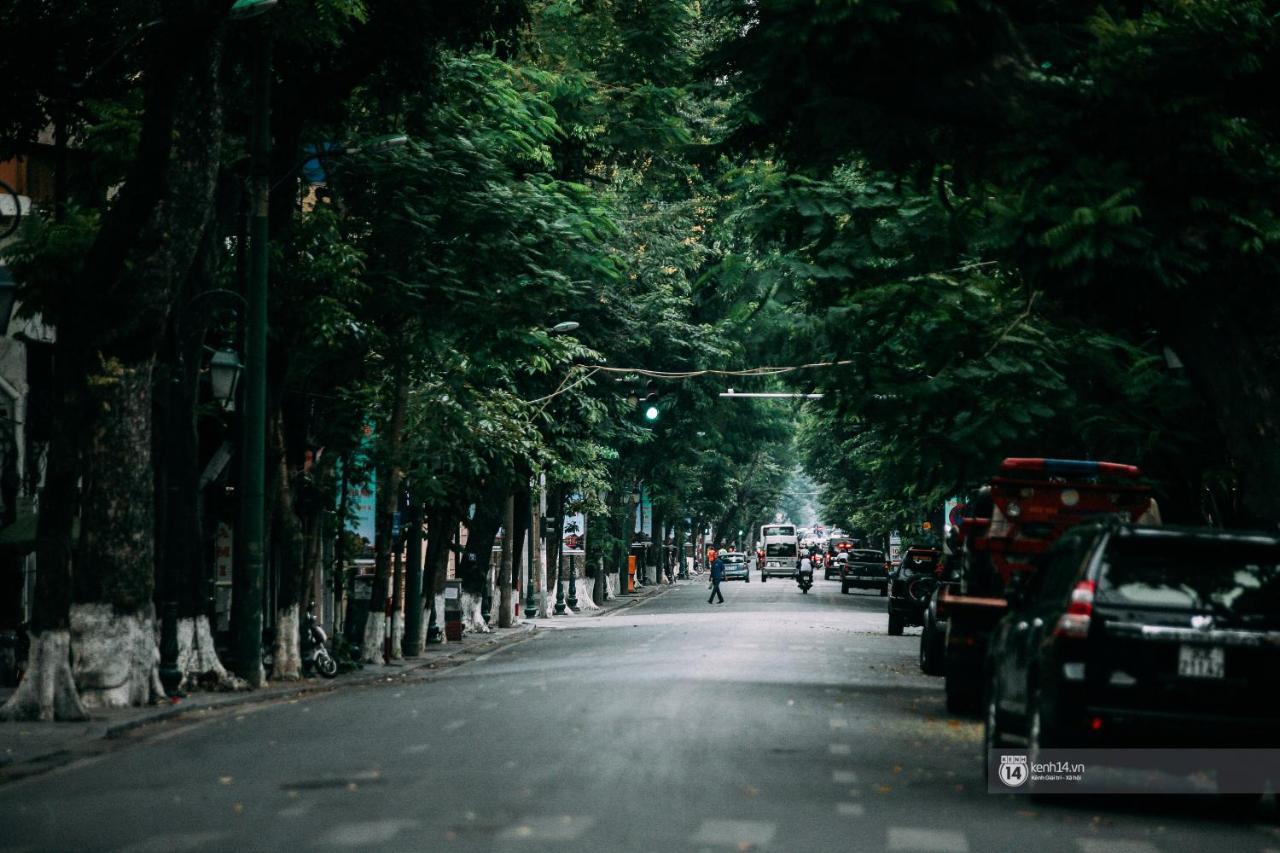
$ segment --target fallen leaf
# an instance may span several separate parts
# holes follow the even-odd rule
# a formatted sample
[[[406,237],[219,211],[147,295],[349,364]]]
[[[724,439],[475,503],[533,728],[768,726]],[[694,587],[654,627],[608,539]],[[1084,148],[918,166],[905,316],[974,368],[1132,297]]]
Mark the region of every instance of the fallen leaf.
[[[892,769],[892,773],[896,775],[902,773],[902,767],[899,765],[895,765]]]
[[[219,776],[219,782],[224,785],[229,785],[233,782],[233,777],[229,776]]]
[[[241,803],[237,803],[233,805],[233,810],[236,814],[243,813],[244,809],[244,805]]]
[[[954,719],[949,719],[948,722],[948,727],[955,729],[961,728],[961,721]]]
[[[751,786],[747,786],[742,789],[744,795],[750,797],[754,797],[760,795],[760,790],[756,788]]]
[[[1020,816],[1025,817],[1034,817],[1038,816],[1038,812],[1033,811],[1029,810],[1020,810],[1016,813]]]
[[[882,795],[890,793],[892,791],[892,787],[888,785],[878,785],[876,789],[878,793]]]
[[[358,784],[354,782],[350,782],[346,787],[347,790],[351,792],[358,790]]]

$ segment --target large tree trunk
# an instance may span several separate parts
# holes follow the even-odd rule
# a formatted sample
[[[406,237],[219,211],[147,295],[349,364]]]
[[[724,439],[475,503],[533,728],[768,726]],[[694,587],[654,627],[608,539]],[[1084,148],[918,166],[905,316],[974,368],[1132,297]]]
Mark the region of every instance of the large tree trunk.
[[[78,483],[83,396],[82,341],[64,334],[55,345],[54,399],[61,417],[53,418],[45,483],[40,495],[41,510],[37,522],[37,554],[38,566],[30,632],[30,647],[26,676],[0,711],[0,719],[29,720],[85,720],[88,716],[76,690],[70,663],[70,615],[72,595],[72,526],[78,510]]]
[[[380,437],[383,463],[378,470],[376,505],[375,554],[375,573],[369,607],[364,616],[365,620],[362,633],[362,661],[372,663],[381,660],[386,632],[389,628],[385,614],[392,559],[392,535],[393,517],[400,500],[401,477],[400,454],[408,397],[408,375],[405,366],[397,366],[393,372],[391,392],[391,411]]]
[[[498,477],[490,476],[483,493],[477,501],[474,515],[468,526],[468,536],[458,573],[462,588],[463,623],[466,629],[484,633],[489,632],[490,628],[481,616],[482,599],[488,588],[492,548],[505,511],[505,489]]]
[[[282,412],[277,412],[274,421],[272,448],[274,474],[272,481],[275,496],[272,517],[271,552],[277,573],[276,624],[271,677],[276,680],[294,681],[301,677],[300,625],[301,609],[305,595],[305,540],[303,526],[297,515],[292,484],[293,475],[288,462]]]
[[[499,593],[499,612],[498,625],[502,628],[511,628],[514,621],[513,606],[513,570],[515,514],[515,500],[513,495],[509,495],[505,500],[504,521],[500,572],[498,581]]]
[[[83,511],[71,610],[72,668],[85,707],[119,707],[144,704],[164,695],[158,674],[159,653],[155,638],[153,595],[154,583],[154,479],[151,470],[152,365],[127,365],[110,361],[89,381],[96,410],[85,462]]]
[[[423,583],[424,591],[424,608],[427,612],[422,624],[423,644],[426,639],[426,632],[434,618],[436,626],[439,630],[443,619],[443,593],[447,572],[447,564],[457,523],[457,513],[449,507],[434,507],[427,513],[428,523],[428,535],[426,561]]]

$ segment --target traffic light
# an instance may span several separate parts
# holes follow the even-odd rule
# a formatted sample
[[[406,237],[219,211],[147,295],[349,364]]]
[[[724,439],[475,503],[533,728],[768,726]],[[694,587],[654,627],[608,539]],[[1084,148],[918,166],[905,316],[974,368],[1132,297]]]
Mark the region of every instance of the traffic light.
[[[646,393],[642,405],[642,413],[645,421],[649,423],[656,422],[661,414],[657,404],[659,395],[656,382],[653,380],[648,380],[646,387]]]

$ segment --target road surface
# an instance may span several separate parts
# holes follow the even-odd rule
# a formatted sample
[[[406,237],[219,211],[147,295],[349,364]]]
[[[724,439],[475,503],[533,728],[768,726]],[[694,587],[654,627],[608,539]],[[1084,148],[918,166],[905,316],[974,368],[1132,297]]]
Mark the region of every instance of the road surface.
[[[1270,804],[1248,817],[1219,817],[1197,799],[1138,805],[1121,799],[1044,804],[986,793],[979,771],[980,726],[944,713],[940,683],[916,670],[917,636],[886,637],[885,600],[870,592],[841,596],[837,583],[819,580],[807,596],[786,580],[758,581],[725,584],[726,605],[707,606],[705,585],[695,581],[605,617],[555,620],[533,637],[455,669],[408,681],[241,709],[208,719],[182,720],[149,727],[119,751],[0,788],[0,850],[201,851],[205,850],[644,851],[911,851],[918,853],[1136,853],[1280,851]]]

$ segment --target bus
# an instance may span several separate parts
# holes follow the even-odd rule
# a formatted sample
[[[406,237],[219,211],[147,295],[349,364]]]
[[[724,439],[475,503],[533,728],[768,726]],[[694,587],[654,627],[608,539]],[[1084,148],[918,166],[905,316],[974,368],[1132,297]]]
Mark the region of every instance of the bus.
[[[761,570],[761,580],[766,582],[769,577],[795,577],[797,572],[799,539],[795,525],[789,524],[766,524],[761,527],[760,542],[765,554],[765,560]]]

